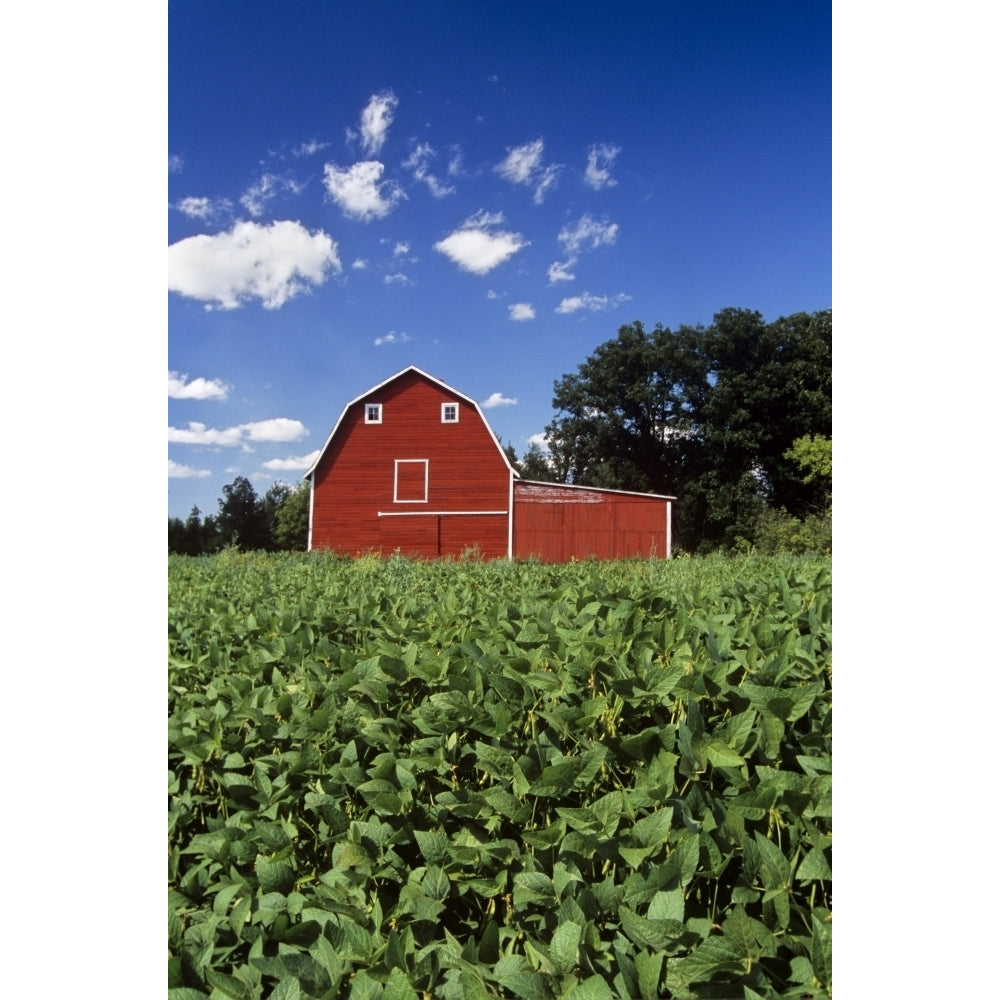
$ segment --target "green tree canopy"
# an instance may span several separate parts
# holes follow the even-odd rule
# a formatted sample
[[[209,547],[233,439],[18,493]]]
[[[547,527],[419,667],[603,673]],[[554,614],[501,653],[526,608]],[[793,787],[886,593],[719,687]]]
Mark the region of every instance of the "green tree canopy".
[[[832,313],[797,314],[766,324],[759,312],[729,308],[717,314],[709,328],[682,326],[676,332],[659,325],[647,332],[640,321],[619,328],[617,337],[600,345],[576,372],[556,381],[553,405],[558,413],[546,429],[556,476],[566,482],[677,495],[677,538],[689,550],[730,544],[738,537],[752,537],[753,527],[764,505],[785,509],[795,517],[823,503],[823,483],[806,480],[800,463],[787,452],[802,435],[831,436],[831,365]]]

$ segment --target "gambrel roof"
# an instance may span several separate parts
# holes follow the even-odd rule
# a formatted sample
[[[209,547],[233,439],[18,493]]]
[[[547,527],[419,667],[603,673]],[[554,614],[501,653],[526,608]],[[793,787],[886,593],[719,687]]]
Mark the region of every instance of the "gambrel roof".
[[[450,395],[471,405],[475,410],[492,437],[505,464],[515,478],[520,479],[520,474],[513,467],[497,436],[486,419],[478,402],[439,379],[415,366],[411,365],[360,394],[345,405],[334,427],[313,463],[304,475],[305,480],[311,478],[329,447],[349,410],[356,404],[407,374],[414,373],[443,389]]]

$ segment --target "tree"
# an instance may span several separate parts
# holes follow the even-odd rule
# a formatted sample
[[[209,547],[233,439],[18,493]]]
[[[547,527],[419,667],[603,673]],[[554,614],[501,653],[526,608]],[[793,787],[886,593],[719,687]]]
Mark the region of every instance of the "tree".
[[[273,542],[276,549],[283,550],[305,551],[308,541],[308,525],[310,501],[310,485],[306,481],[288,490],[282,504],[276,513],[273,532]]]
[[[172,553],[191,555],[199,555],[216,551],[220,545],[217,532],[215,519],[209,515],[202,522],[200,509],[194,505],[186,521],[176,518],[168,518],[168,551]]]
[[[518,470],[523,478],[530,481],[547,482],[557,481],[551,460],[548,454],[542,450],[539,444],[532,442],[524,456],[518,464]]]
[[[264,511],[249,480],[239,475],[231,484],[223,487],[223,497],[219,499],[218,527],[222,542],[226,545],[232,544],[244,551],[267,548],[270,540]]]
[[[680,544],[691,550],[733,545],[738,538],[750,538],[764,507],[783,507],[796,516],[814,507],[822,495],[822,483],[806,482],[801,466],[787,454],[796,438],[809,434],[831,434],[831,359],[832,313],[796,314],[766,325],[759,312],[727,308],[716,315],[710,328],[682,326],[675,332],[658,325],[648,333],[638,321],[620,328],[617,337],[599,346],[575,373],[556,382],[553,404],[558,413],[546,430],[557,478],[565,482],[678,495],[676,531]]]

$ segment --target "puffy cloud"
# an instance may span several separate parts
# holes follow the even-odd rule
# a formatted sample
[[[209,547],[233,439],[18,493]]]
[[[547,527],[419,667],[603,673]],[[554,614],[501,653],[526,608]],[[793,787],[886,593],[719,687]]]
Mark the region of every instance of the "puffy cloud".
[[[569,269],[576,264],[575,259],[564,262],[555,262],[549,266],[547,273],[550,285],[565,281],[571,281],[575,279],[575,274]]]
[[[564,298],[557,307],[555,311],[561,314],[568,314],[583,309],[590,311],[599,311],[619,305],[632,297],[623,293],[613,296],[597,296],[585,291],[581,296]]]
[[[179,155],[173,154],[168,156],[168,173],[179,173],[183,171],[183,157]]]
[[[272,418],[272,419],[239,425],[251,441],[271,441],[276,442],[295,441],[309,433],[300,421],[287,418]]]
[[[464,270],[481,275],[487,273],[529,244],[520,234],[495,229],[504,222],[502,213],[491,214],[481,211],[468,219],[457,229],[440,241],[434,244],[434,248],[448,257]]]
[[[259,442],[282,442],[295,441],[309,433],[300,421],[284,418],[274,418],[267,420],[247,423],[224,429],[209,428],[202,422],[189,422],[186,429],[168,427],[168,442],[172,443],[226,447],[243,446],[246,450],[248,441]]]
[[[606,187],[616,186],[617,181],[611,177],[610,172],[621,150],[618,146],[606,143],[590,146],[584,178],[586,183],[596,191]]]
[[[324,168],[324,182],[331,197],[341,208],[345,215],[365,221],[384,218],[406,197],[401,187],[394,181],[381,179],[385,166],[379,161],[363,161],[344,168],[332,163],[327,163]]]
[[[296,471],[309,469],[319,456],[320,452],[318,449],[306,455],[298,457],[290,457],[283,459],[274,459],[266,461],[262,463],[263,468],[273,471]]]
[[[400,101],[390,89],[379,94],[372,95],[361,115],[361,139],[363,147],[368,154],[377,154],[381,149],[387,137],[388,130],[394,119],[394,112]]]
[[[203,400],[218,399],[223,400],[227,398],[230,386],[217,379],[210,380],[200,377],[188,382],[188,375],[170,371],[168,375],[168,397],[179,399],[194,399]]]
[[[312,285],[323,285],[330,273],[338,274],[342,270],[336,244],[324,231],[310,232],[298,222],[278,221],[265,226],[252,222],[237,222],[230,231],[212,235],[198,235],[181,240],[168,247],[168,290],[205,302],[207,308],[234,309],[251,299],[259,299],[265,309],[276,309]]]
[[[534,319],[536,315],[534,307],[529,303],[516,303],[508,306],[510,319],[514,321],[526,321]]]
[[[518,401],[514,398],[505,397],[499,392],[493,392],[481,405],[483,409],[490,409],[498,407],[516,405]]]
[[[382,337],[377,337],[374,341],[374,346],[381,346],[387,344],[404,343],[408,342],[412,339],[409,334],[404,332],[398,333],[395,331],[391,331]]]
[[[436,155],[433,147],[426,143],[417,145],[410,157],[403,163],[403,167],[411,170],[416,179],[426,183],[433,196],[437,198],[442,198],[455,192],[455,187],[441,182],[429,169],[430,163]],[[449,164],[449,173],[454,176],[458,168],[454,157]]]
[[[168,460],[168,478],[203,478],[211,475],[210,470],[205,470],[197,469],[175,462],[172,460]]]
[[[386,285],[398,285],[405,286],[413,283],[409,277],[401,272],[398,272],[390,274],[386,274],[383,279],[383,283]]]
[[[509,151],[504,161],[497,165],[496,170],[506,179],[514,183],[534,187],[533,202],[541,205],[548,190],[556,184],[562,166],[556,164],[543,166],[542,159],[544,148],[544,141],[540,138]]]

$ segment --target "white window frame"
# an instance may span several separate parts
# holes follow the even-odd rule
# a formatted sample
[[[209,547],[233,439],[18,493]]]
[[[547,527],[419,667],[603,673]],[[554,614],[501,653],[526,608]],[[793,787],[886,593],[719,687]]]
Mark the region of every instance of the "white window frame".
[[[428,503],[429,459],[396,459],[394,466],[394,491],[393,502],[401,504],[410,503]],[[403,464],[420,464],[422,463],[424,467],[424,494],[423,499],[415,499],[411,498],[401,499],[398,493],[399,466]]]
[[[382,403],[365,403],[365,424],[382,424]]]
[[[459,404],[456,402],[445,402],[441,404],[441,423],[459,423]],[[448,413],[449,408],[454,410],[454,417],[449,420]]]

